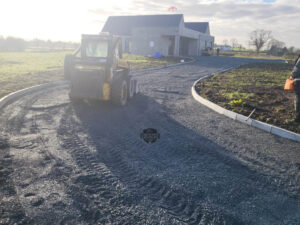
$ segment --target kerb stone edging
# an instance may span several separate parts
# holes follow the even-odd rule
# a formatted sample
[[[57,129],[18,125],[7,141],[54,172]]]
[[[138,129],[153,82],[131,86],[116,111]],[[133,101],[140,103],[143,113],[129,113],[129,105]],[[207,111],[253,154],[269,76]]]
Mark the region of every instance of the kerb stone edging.
[[[52,82],[26,88],[9,94],[0,99],[0,109],[2,108],[11,101],[25,94],[32,93],[30,92],[41,90],[45,88],[51,87],[53,86],[66,84],[69,82],[67,81],[55,81],[57,82]]]
[[[214,75],[215,74],[211,74],[203,77],[195,81],[191,89],[192,95],[194,99],[204,105],[218,113],[226,116],[232,119],[262,130],[269,133],[285,138],[295,141],[300,142],[300,135],[296,133],[265,123],[254,119],[248,118],[246,116],[233,112],[222,107],[202,97],[197,93],[195,89],[195,85],[199,82],[208,78]],[[224,70],[220,72],[223,73],[227,71],[233,69],[231,68]]]

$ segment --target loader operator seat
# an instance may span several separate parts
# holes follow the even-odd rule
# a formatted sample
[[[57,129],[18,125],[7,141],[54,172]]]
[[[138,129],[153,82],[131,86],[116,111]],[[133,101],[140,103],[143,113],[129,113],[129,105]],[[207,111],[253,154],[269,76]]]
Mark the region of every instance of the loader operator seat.
[[[85,47],[85,55],[88,57],[97,57],[106,58],[107,56],[108,49],[108,45],[106,41],[91,41],[87,43]]]

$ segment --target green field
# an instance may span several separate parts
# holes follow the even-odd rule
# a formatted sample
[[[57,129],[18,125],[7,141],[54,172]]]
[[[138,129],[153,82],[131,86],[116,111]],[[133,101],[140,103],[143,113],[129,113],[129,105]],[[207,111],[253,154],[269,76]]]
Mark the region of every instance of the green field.
[[[0,97],[15,91],[31,86],[53,81],[62,80],[63,78],[63,65],[64,57],[68,52],[49,52],[45,53],[23,52],[2,52],[0,55]]]
[[[63,70],[64,56],[72,52],[60,51],[56,52],[0,52],[0,98],[10,93],[21,89],[40,84],[55,81],[63,80]],[[180,59],[178,58],[172,58],[154,59],[142,56],[124,54],[123,61],[129,62],[132,70],[146,68],[178,63]]]
[[[296,53],[292,54],[286,54],[282,56],[276,56],[270,55],[265,52],[263,52],[257,53],[256,51],[248,50],[244,49],[245,50],[222,51],[220,53],[220,55],[229,57],[244,58],[262,59],[281,60],[285,60],[290,62],[294,62],[298,55]]]

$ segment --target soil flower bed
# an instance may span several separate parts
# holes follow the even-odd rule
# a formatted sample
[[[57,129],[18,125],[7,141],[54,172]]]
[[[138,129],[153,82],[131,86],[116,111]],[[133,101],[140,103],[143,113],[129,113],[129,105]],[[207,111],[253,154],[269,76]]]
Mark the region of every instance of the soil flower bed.
[[[294,93],[284,91],[283,88],[286,79],[290,76],[293,66],[292,64],[258,63],[245,65],[222,74],[218,74],[196,85],[196,91],[203,97],[227,109],[246,116],[249,116],[252,111],[256,109],[251,118],[277,126],[300,134],[300,124],[293,122],[295,112],[294,109]]]

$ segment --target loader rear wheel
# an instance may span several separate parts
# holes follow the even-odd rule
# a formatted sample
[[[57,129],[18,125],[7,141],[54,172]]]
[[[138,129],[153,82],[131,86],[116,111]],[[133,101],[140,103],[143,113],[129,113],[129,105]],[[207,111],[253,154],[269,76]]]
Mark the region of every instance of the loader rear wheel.
[[[64,61],[64,77],[66,80],[70,80],[71,76],[71,72],[73,64],[74,56],[72,55],[66,55]]]
[[[128,97],[128,85],[126,80],[124,79],[119,79],[121,80],[117,80],[113,83],[112,88],[111,99],[112,103],[119,106],[123,106],[126,105]]]

